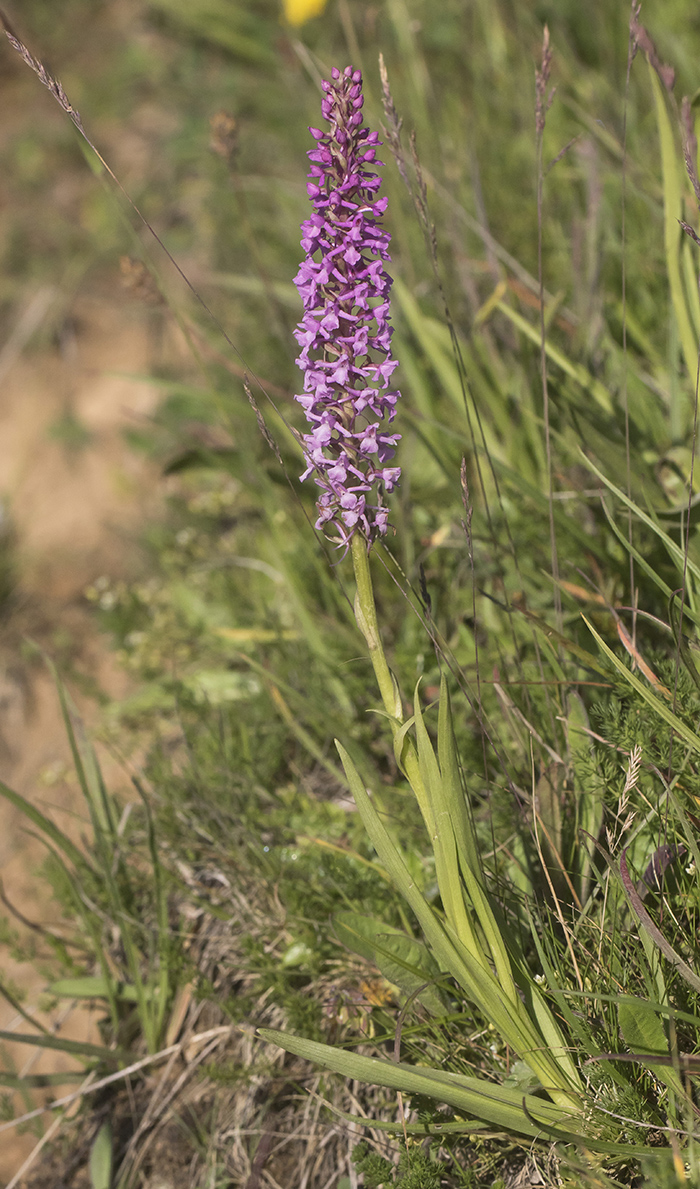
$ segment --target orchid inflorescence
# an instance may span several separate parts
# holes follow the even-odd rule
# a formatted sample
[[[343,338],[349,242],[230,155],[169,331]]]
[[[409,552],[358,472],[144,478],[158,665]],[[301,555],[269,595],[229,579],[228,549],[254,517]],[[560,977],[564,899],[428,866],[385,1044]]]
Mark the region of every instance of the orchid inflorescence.
[[[388,512],[383,495],[395,489],[401,469],[384,465],[392,459],[399,434],[388,432],[388,424],[393,420],[399,392],[388,388],[397,363],[390,355],[389,294],[392,282],[384,268],[390,237],[380,224],[388,199],[374,197],[382,182],[370,167],[383,164],[377,159],[378,134],[363,127],[362,73],[348,66],[343,72],[333,69],[331,82],[323,81],[322,115],[331,124],[329,133],[311,127],[317,146],[307,154],[312,162],[307,189],[315,211],[302,225],[302,246],[307,253],[295,281],[304,304],[304,316],[294,332],[302,351],[297,362],[304,374],[303,394],[296,397],[304,409],[312,431],[302,436],[308,466],[301,479],[313,473],[319,488],[317,528],[335,527],[338,545],[347,547],[358,529],[370,543],[388,530]]]

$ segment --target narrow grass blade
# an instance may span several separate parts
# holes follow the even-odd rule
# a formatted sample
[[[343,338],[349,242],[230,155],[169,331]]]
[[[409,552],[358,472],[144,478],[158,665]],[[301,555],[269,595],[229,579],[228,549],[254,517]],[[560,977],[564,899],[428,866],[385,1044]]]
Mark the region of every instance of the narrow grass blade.
[[[658,525],[654,519],[645,512],[618,487],[609,480],[595,465],[582,450],[578,450],[582,461],[617,498],[637,516],[639,520],[654,532],[667,550],[682,575],[686,570],[696,578],[700,580],[700,568],[691,558],[687,557],[679,545]]]
[[[612,399],[609,391],[603,384],[592,376],[585,367],[572,361],[548,339],[545,345],[547,358],[564,372],[569,378],[573,380],[585,391],[589,393],[604,412],[610,414],[613,409]],[[539,329],[526,320],[505,302],[499,300],[497,307],[530,341],[539,347],[541,342]]]
[[[132,1056],[123,1050],[111,1049],[86,1042],[78,1041],[45,1034],[36,1035],[20,1033],[0,1029],[0,1039],[12,1042],[69,1053],[75,1056],[85,1059],[97,1059],[104,1062],[117,1063],[123,1060],[134,1060]]]
[[[605,643],[585,616],[581,616],[604,654],[629,684],[665,722],[669,724],[677,734],[693,751],[700,752],[700,737],[693,731],[662,701],[654,695],[642,681],[633,674]]]
[[[150,805],[144,790],[136,779],[134,783],[141,797],[147,822],[147,834],[151,863],[157,919],[157,944],[158,958],[157,995],[153,995],[154,987],[148,984],[138,984],[134,989],[143,1009],[151,1013],[152,1025],[152,1051],[159,1047],[164,1021],[170,998],[170,966],[172,958],[171,930],[167,891],[158,849],[154,823]]]
[[[32,1074],[21,1075],[4,1072],[0,1072],[0,1085],[8,1089],[19,1090],[30,1090],[56,1086],[83,1081],[85,1077],[85,1070],[75,1070],[58,1073]]]
[[[24,814],[32,824],[64,854],[78,869],[87,867],[94,872],[92,865],[84,853],[47,817],[20,794],[16,793],[0,780],[0,795],[6,799]]]
[[[647,911],[631,879],[627,865],[626,854],[623,850],[620,860],[620,871],[625,892],[635,913],[647,934],[667,960],[674,966],[685,980],[696,992],[700,992],[700,978],[677,952],[673,948],[663,935]]]
[[[612,532],[634,560],[636,565],[646,574],[669,601],[678,599],[678,593],[673,591],[665,582],[639,550],[632,545],[627,537],[617,525],[604,500],[602,500],[602,508]],[[689,606],[687,601],[684,605],[684,615],[693,621],[696,625],[700,624],[700,615]]]
[[[590,726],[587,712],[582,698],[571,690],[568,695],[567,729],[569,758],[574,774],[576,786],[576,826],[572,845],[571,854],[578,876],[579,894],[582,905],[586,902],[590,889],[594,845],[602,826],[604,811],[603,789],[588,731]]]
[[[73,761],[81,788],[92,819],[96,843],[100,845],[104,837],[114,837],[116,826],[111,799],[107,793],[96,756],[91,745],[85,737],[83,725],[74,708],[70,706],[67,692],[58,672],[53,664],[48,662],[57,690],[63,719],[71,750]]]

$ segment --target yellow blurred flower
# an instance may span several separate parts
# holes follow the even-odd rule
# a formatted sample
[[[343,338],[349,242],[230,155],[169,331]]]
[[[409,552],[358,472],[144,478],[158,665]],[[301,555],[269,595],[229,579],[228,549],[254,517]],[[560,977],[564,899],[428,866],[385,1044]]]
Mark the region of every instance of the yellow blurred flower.
[[[283,0],[284,15],[289,23],[294,26],[300,26],[310,19],[321,14],[326,6],[327,0]]]

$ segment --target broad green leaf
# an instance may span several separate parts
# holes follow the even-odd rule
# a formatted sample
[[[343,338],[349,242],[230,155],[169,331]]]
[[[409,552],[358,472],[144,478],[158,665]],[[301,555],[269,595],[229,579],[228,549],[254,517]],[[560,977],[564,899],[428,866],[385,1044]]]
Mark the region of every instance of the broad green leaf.
[[[422,988],[416,997],[432,1015],[444,1015],[444,1005],[437,990],[432,985],[439,976],[439,969],[423,944],[400,930],[375,919],[365,917],[360,914],[347,912],[336,914],[333,919],[334,930],[339,940],[350,949],[378,967],[385,978],[409,996]]]
[[[512,1065],[508,1076],[503,1080],[503,1086],[516,1089],[525,1094],[530,1094],[540,1088],[536,1078],[527,1064],[522,1061],[516,1061]]]
[[[440,779],[438,795],[454,836],[462,877],[466,886],[467,901],[473,908],[484,936],[502,988],[514,1000],[517,996],[504,931],[486,891],[478,851],[478,846],[459,773],[459,766],[452,725],[449,691],[444,673],[441,680],[438,727],[438,748]]]
[[[622,1035],[626,1044],[632,1053],[669,1058],[669,1047],[663,1023],[650,1003],[641,999],[635,1002],[625,999],[618,1004],[618,1018]],[[650,1060],[648,1066],[657,1078],[663,1082],[681,1098],[685,1096],[682,1082],[678,1073],[672,1066],[657,1064]]]
[[[467,803],[460,776],[459,761],[455,745],[449,689],[444,672],[441,679],[438,726],[438,759],[445,795],[450,806],[453,826],[460,864],[467,863],[476,878],[482,878],[482,870],[477,841],[470,812]]]
[[[578,1145],[585,1149],[624,1158],[637,1157],[648,1153],[648,1146],[632,1146],[628,1142],[613,1143],[594,1137],[594,1132],[600,1133],[608,1120],[594,1120],[589,1135],[585,1130],[574,1132],[567,1130],[570,1124],[580,1127],[582,1123],[579,1113],[515,1089],[476,1078],[364,1056],[317,1042],[295,1037],[279,1030],[259,1029],[259,1036],[285,1050],[339,1074],[347,1079],[356,1079],[370,1085],[379,1085],[411,1095],[418,1094],[446,1104],[478,1121],[477,1129],[469,1118],[460,1125],[467,1135],[485,1125],[506,1133],[531,1136],[544,1140],[552,1138]],[[447,1123],[443,1125],[423,1125],[424,1133],[459,1132],[460,1124]],[[384,1130],[403,1132],[402,1123],[379,1126]],[[328,1103],[334,1113],[344,1114]]]
[[[137,1002],[136,990],[132,985],[114,980],[110,981],[103,976],[85,976],[58,980],[50,984],[47,988],[48,993],[57,997],[61,997],[81,999],[96,998],[109,999],[111,993],[115,998],[128,1002]],[[150,988],[144,988],[145,994],[149,993]]]
[[[700,297],[698,291],[696,263],[688,235],[684,233],[681,243],[681,260],[685,294],[693,330],[696,340],[700,334]]]

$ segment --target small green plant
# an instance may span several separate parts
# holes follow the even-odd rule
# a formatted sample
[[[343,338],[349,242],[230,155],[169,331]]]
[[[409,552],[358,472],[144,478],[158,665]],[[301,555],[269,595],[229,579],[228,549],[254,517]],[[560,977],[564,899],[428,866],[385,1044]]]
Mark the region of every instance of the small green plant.
[[[396,1166],[371,1148],[365,1141],[354,1147],[352,1158],[358,1172],[363,1175],[366,1189],[424,1189],[441,1189],[445,1167],[441,1162],[432,1159],[429,1151],[419,1144],[402,1145],[398,1162]]]

